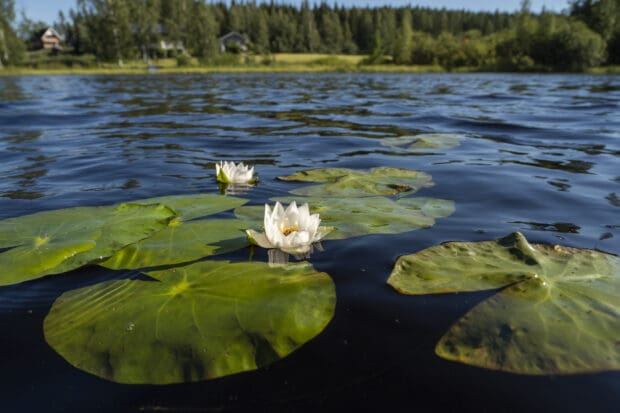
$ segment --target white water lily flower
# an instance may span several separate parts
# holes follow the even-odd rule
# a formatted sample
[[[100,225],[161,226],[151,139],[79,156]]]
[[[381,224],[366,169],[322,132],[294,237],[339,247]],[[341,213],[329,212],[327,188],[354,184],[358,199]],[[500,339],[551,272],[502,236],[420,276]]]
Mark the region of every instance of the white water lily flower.
[[[312,244],[318,242],[331,231],[331,228],[320,227],[320,221],[319,214],[309,214],[309,207],[307,203],[298,208],[294,200],[286,209],[277,201],[272,211],[269,205],[265,204],[264,225],[265,234],[252,230],[246,230],[247,234],[251,241],[264,248],[275,248],[294,255],[308,253],[312,248]]]
[[[243,164],[243,161],[238,164],[233,163],[235,162],[221,161],[216,164],[216,173],[218,181],[224,183],[238,184],[253,183],[257,180],[253,177],[254,171],[254,167],[251,168]]]

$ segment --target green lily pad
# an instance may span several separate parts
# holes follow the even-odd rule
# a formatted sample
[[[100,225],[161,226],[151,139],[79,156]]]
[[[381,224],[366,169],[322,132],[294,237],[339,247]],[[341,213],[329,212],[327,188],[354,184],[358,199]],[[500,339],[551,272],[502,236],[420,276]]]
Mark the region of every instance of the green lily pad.
[[[434,225],[435,218],[446,217],[454,212],[454,201],[429,198],[402,198],[395,201],[385,197],[341,198],[307,198],[279,197],[271,200],[285,203],[289,203],[294,200],[299,204],[308,203],[312,214],[319,213],[322,225],[335,228],[324,238],[330,240],[342,239],[371,234],[397,234]],[[264,206],[244,206],[234,210],[236,216],[250,223],[251,227],[257,229],[263,226]]]
[[[196,218],[203,217],[235,208],[244,204],[248,201],[247,199],[216,194],[192,194],[190,195],[183,195],[165,196],[132,201],[134,203],[145,205],[159,203],[169,206],[179,214],[179,219],[183,221],[188,221]]]
[[[162,203],[169,206],[179,213],[179,217],[171,221],[167,228],[152,236],[139,242],[127,246],[100,264],[106,268],[115,269],[137,269],[190,262],[205,257],[235,250],[247,246],[247,241],[243,231],[248,226],[236,219],[206,220],[194,220],[196,218],[214,214],[243,205],[248,200],[240,198],[211,194],[193,195],[167,196],[134,201],[147,204],[155,202]]]
[[[128,280],[107,282],[65,293],[56,300],[44,321],[44,335],[50,346],[75,367],[114,382],[136,384],[166,384],[199,381],[256,369],[283,358],[320,333],[333,317],[335,306],[335,288],[330,276],[313,269],[310,265],[272,268],[263,263],[231,263],[223,261],[204,261],[184,267],[148,273],[155,281]]]
[[[515,233],[497,240],[482,242],[451,242],[424,250],[416,254],[400,257],[388,281],[398,291],[408,294],[418,294],[482,290],[506,287],[474,308],[454,325],[437,344],[436,353],[443,358],[490,369],[531,375],[585,373],[620,369],[620,347],[617,342],[620,324],[620,258],[594,250],[534,244],[529,244],[522,234]]]
[[[115,206],[70,208],[43,212],[0,221],[0,248],[10,248],[0,254],[0,285],[8,285],[38,278],[46,275],[66,272],[108,257],[125,246],[143,239],[166,227],[176,215],[174,211],[162,204],[141,205],[133,203],[126,203]]]
[[[247,224],[239,219],[206,219],[184,222],[175,220],[169,227],[148,238],[125,247],[98,265],[112,269],[139,269],[190,262],[205,257],[229,252],[246,247],[248,243],[245,231]]]
[[[433,186],[432,177],[426,173],[407,169],[386,167],[377,167],[367,171],[342,168],[329,168],[305,170],[286,176],[281,176],[277,178],[286,181],[313,182],[324,182],[325,184],[307,186],[291,191],[295,195],[315,197],[364,197],[380,195],[394,195],[402,193],[413,193],[422,188]]]
[[[428,134],[421,134],[413,136],[403,136],[391,138],[385,138],[381,139],[381,144],[390,147],[397,149],[403,149],[413,151],[439,149],[448,149],[459,146],[464,137],[465,136],[457,134],[435,133],[430,133]]]

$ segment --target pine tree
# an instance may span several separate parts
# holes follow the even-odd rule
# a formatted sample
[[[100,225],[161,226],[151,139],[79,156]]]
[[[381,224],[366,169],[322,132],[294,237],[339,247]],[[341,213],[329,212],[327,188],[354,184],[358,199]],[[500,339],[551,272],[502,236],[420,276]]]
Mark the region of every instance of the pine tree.
[[[15,19],[14,0],[0,0],[0,70],[6,65],[11,65],[19,63],[21,61],[25,47],[23,42],[17,36],[12,26]]]
[[[399,29],[394,48],[394,61],[398,64],[410,64],[412,60],[412,52],[413,32],[411,20],[412,20],[410,11],[407,8],[403,13]]]
[[[218,50],[217,37],[219,33],[219,28],[210,6],[207,5],[201,1],[196,1],[192,3],[188,24],[188,45],[195,56],[203,60],[211,58],[216,54]]]
[[[297,51],[302,52],[316,52],[319,50],[321,42],[321,38],[317,28],[312,9],[310,8],[308,0],[304,0],[301,7],[301,12],[299,21],[301,37],[299,40],[300,42],[297,47]]]

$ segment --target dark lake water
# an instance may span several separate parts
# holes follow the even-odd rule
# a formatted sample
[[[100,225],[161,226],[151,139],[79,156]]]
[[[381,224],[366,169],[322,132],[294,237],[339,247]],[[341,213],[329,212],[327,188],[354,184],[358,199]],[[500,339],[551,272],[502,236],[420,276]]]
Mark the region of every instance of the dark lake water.
[[[432,227],[395,235],[376,235],[323,243],[325,251],[310,257],[314,266],[333,277],[337,293],[336,314],[324,332],[288,357],[261,370],[198,383],[165,386],[123,385],[102,380],[72,367],[44,342],[41,324],[52,303],[64,291],[120,275],[93,267],[0,289],[1,412],[26,411],[217,411],[446,410],[504,411],[511,410],[614,411],[620,401],[620,372],[537,377],[495,372],[439,359],[434,353],[435,343],[456,320],[494,292],[416,296],[401,296],[385,283],[397,257],[449,240],[486,241],[520,230],[532,242],[557,243],[620,254],[620,77],[573,75],[424,75],[302,74],[296,75],[98,76],[0,77],[0,219],[52,209],[113,203],[164,195],[218,192],[213,164],[220,160],[244,161],[256,166],[261,182],[245,195],[254,205],[288,193],[292,185],[274,178],[306,168],[329,167],[365,168],[387,166],[416,169],[432,175],[435,186],[421,190],[418,195],[453,200],[457,211]],[[382,145],[381,139],[429,132],[458,134],[464,138],[458,147],[410,152]],[[255,259],[266,259],[266,253],[259,250]]]

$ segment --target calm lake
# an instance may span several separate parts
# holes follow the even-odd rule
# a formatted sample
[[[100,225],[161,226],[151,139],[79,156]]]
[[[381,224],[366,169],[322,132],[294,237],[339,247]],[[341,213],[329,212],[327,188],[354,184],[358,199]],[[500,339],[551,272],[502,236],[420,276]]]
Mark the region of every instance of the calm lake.
[[[385,283],[398,257],[444,242],[491,240],[519,230],[532,242],[591,248],[620,255],[620,77],[576,75],[407,74],[196,75],[0,77],[0,219],[52,209],[104,205],[164,195],[218,193],[214,164],[222,159],[254,164],[261,182],[242,196],[259,206],[304,184],[275,180],[303,169],[335,167],[362,169],[385,166],[414,169],[431,175],[435,186],[420,189],[416,195],[455,201],[455,212],[426,228],[394,235],[373,235],[323,242],[324,252],[315,252],[308,261],[331,276],[336,286],[336,313],[324,331],[289,356],[261,369],[208,381],[173,385],[127,385],[110,382],[74,368],[45,343],[42,322],[56,298],[67,291],[113,278],[140,277],[136,272],[89,267],[0,289],[1,412],[34,411],[257,411],[393,410],[560,411],[612,411],[620,404],[620,372],[553,376],[531,376],[497,372],[441,359],[433,351],[438,340],[455,321],[496,291],[414,296],[400,295]],[[386,139],[427,133],[453,134],[458,138],[457,146],[420,149],[386,145]],[[231,260],[248,260],[250,248],[226,255]],[[251,259],[267,262],[267,251],[258,248]]]

